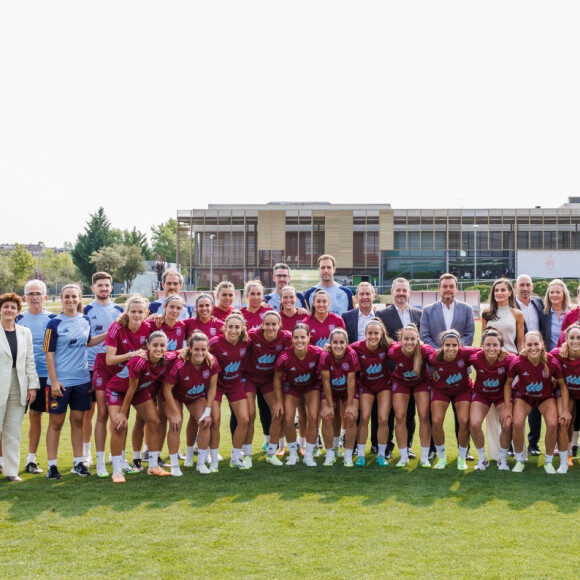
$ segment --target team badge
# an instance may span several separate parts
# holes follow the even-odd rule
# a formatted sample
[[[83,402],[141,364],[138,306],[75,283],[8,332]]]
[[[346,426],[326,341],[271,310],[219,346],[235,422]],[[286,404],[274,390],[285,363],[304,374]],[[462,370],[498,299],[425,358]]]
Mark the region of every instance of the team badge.
[[[111,402],[116,402],[118,400],[118,396],[116,394],[112,394],[110,397]]]
[[[386,353],[384,352],[380,352],[379,354],[379,358],[382,359],[384,359],[386,355]]]
[[[181,335],[182,331],[182,330],[183,329],[180,328],[176,329],[176,335],[179,336]]]
[[[215,336],[217,332],[217,329],[212,327],[211,329],[210,327],[210,334],[213,336]]]
[[[276,351],[278,352],[282,350],[282,345],[277,345],[276,347]]]
[[[460,369],[461,368],[465,367],[465,362],[462,360],[458,360],[457,365]]]
[[[241,350],[240,348],[240,356],[243,357],[246,353],[246,348],[242,348]]]
[[[95,382],[96,384],[96,386],[100,387],[102,385],[103,381],[101,377],[98,377]]]
[[[57,400],[56,399],[52,399],[50,403],[50,408],[54,410],[54,409],[58,409],[58,407],[59,405]]]
[[[309,368],[314,368],[316,364],[313,360],[312,362],[309,363]]]
[[[332,324],[330,325],[329,326],[329,330],[332,331],[334,330],[336,326]]]
[[[348,362],[343,362],[342,365],[343,370],[347,371],[349,370],[349,366],[350,366]]]
[[[146,338],[145,336],[141,336],[140,339],[140,343],[143,344],[145,342]]]
[[[210,378],[209,377],[210,373],[209,370],[204,370],[202,374],[204,379]]]
[[[500,367],[498,370],[498,374],[500,375],[505,374],[505,369],[504,367]]]

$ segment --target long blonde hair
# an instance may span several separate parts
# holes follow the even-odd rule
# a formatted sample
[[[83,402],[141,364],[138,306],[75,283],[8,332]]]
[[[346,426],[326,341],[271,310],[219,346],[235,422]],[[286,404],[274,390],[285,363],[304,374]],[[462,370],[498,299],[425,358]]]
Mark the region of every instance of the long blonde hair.
[[[413,370],[417,377],[420,377],[423,364],[421,349],[421,343],[419,331],[416,325],[412,323],[410,323],[398,331],[397,336],[399,342],[402,342],[402,338],[405,331],[410,331],[414,332],[417,336],[418,340],[413,353]]]
[[[535,330],[527,332],[524,338],[524,342],[528,341],[527,340],[528,336],[532,335],[536,335],[539,339],[542,346],[542,350],[540,356],[540,362],[543,366],[545,376],[549,374],[549,368],[547,362],[547,355],[544,341],[542,336],[540,332]]]
[[[544,305],[545,303],[544,312],[545,314],[549,314],[552,306],[549,296],[549,292],[551,287],[557,285],[561,287],[563,292],[562,310],[565,312],[569,309],[571,301],[569,292],[567,287],[564,282],[560,279],[553,279],[548,285],[544,299]]]
[[[146,317],[149,304],[149,300],[146,298],[138,294],[131,294],[128,298],[124,306],[124,310],[122,314],[117,318],[117,322],[123,327],[127,327],[129,323],[129,318],[128,314],[130,309],[133,304],[139,303],[144,305],[145,309],[145,317]]]

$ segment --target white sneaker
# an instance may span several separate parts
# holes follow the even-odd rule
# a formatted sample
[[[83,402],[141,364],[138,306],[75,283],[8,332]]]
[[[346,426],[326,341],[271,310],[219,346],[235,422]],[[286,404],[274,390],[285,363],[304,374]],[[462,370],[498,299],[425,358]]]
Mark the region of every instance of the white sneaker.
[[[308,455],[306,455],[303,460],[303,463],[308,467],[315,467],[318,465],[317,464],[313,457]]]
[[[110,452],[107,460],[108,465],[109,464],[112,464],[112,455]]]
[[[489,465],[489,463],[487,459],[486,459],[482,461],[478,461],[474,468],[476,470],[481,471],[485,471]]]
[[[91,454],[88,455],[84,457],[83,458],[83,462],[87,468],[91,467],[93,464],[93,459]]]
[[[287,466],[295,466],[298,462],[298,455],[295,455],[291,454],[287,460],[286,463]]]
[[[216,462],[216,464],[211,463],[209,468],[211,473],[217,473],[219,470],[219,466]],[[201,474],[201,469],[200,472]]]
[[[131,474],[138,473],[138,470],[137,470],[130,465],[127,461],[123,461],[121,464],[121,469],[123,473],[127,474]]]
[[[97,467],[97,472],[96,470],[97,477],[101,478],[105,478],[109,477],[109,473],[106,468],[107,467],[99,468],[101,467]]]
[[[178,450],[178,459],[184,461],[186,458],[185,454],[183,454],[181,450]]]
[[[175,477],[179,477],[183,476],[183,474],[179,466],[175,467],[171,467],[171,475]]]
[[[211,469],[204,464],[206,463],[198,463],[196,469],[199,473],[203,475],[212,473]]]
[[[510,469],[506,459],[499,459],[497,463],[498,470],[505,471],[510,471]]]
[[[557,470],[556,469],[557,474],[567,474],[568,472],[568,465],[566,464],[561,464]]]
[[[243,462],[244,466],[248,469],[252,468],[252,457],[249,455],[248,455],[243,458]]]
[[[183,466],[190,468],[195,466],[193,465],[195,465],[193,460],[189,461],[184,461]]]

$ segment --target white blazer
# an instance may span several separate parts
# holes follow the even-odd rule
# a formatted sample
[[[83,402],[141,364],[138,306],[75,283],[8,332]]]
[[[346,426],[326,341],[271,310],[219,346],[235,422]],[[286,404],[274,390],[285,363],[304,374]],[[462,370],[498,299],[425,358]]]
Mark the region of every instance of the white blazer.
[[[16,323],[17,351],[16,369],[21,392],[21,402],[24,407],[27,402],[27,391],[30,389],[39,389],[40,387],[34,359],[33,346],[31,333],[29,329]],[[0,327],[0,406],[6,406],[10,388],[13,359],[9,344],[4,332]]]

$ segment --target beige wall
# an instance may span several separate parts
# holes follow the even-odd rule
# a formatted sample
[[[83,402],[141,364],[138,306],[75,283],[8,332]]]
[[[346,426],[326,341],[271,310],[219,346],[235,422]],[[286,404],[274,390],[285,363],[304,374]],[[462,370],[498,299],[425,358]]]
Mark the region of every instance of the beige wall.
[[[379,212],[379,251],[388,250],[394,250],[394,214],[393,210],[384,210]]]
[[[258,211],[258,251],[263,250],[280,250],[285,251],[285,237],[286,215],[285,211]]]
[[[352,211],[333,211],[326,214],[325,227],[325,253],[329,254],[335,257],[338,268],[353,268],[353,215]]]

